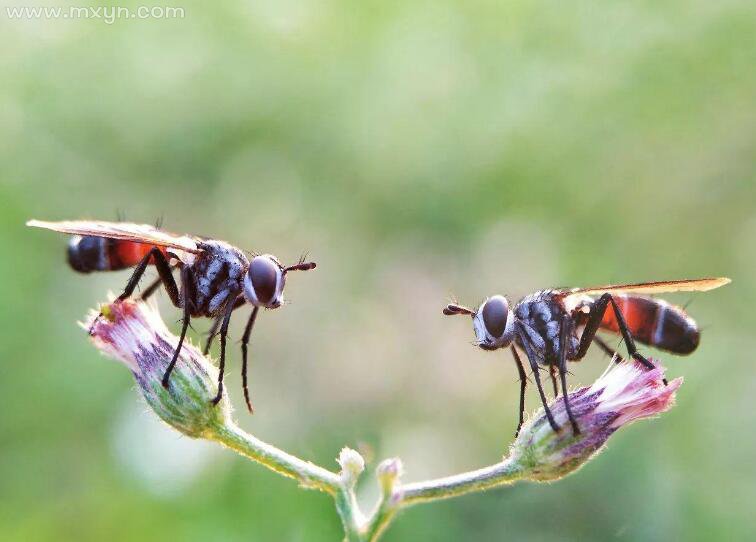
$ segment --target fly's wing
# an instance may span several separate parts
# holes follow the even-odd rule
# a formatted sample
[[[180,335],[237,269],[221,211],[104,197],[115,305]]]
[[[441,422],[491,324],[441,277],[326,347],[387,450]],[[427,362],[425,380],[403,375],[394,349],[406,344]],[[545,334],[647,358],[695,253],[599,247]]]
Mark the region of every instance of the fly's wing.
[[[566,289],[561,291],[561,295],[564,297],[575,295],[599,295],[607,292],[612,293],[651,294],[677,292],[699,292],[708,291],[725,285],[731,282],[731,279],[724,277],[710,277],[712,278],[690,279],[649,282],[632,284],[610,285],[582,288]]]
[[[202,252],[193,238],[188,236],[181,236],[160,230],[151,225],[122,222],[88,221],[70,221],[50,222],[31,220],[25,224],[29,226],[43,228],[67,234],[108,238],[178,249],[195,254]]]

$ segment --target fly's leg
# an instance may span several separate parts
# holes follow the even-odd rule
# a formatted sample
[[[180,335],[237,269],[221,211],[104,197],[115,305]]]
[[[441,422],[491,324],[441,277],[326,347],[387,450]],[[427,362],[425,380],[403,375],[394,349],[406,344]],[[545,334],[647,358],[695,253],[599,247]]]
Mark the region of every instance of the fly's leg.
[[[235,302],[227,303],[219,333],[220,335],[220,355],[219,364],[218,391],[216,397],[211,401],[216,406],[223,396],[223,380],[225,368],[225,358],[227,337],[229,324],[232,313],[235,307]],[[233,300],[238,293],[238,290],[229,297]]]
[[[140,297],[141,300],[147,300],[157,289],[161,283],[164,285],[174,305],[178,307],[178,293],[173,275],[173,271],[168,261],[163,253],[156,249],[152,249],[157,252],[152,255],[154,264],[158,272],[158,278],[153,281],[142,293]]]
[[[191,301],[189,298],[189,287],[192,272],[188,266],[181,269],[182,292],[181,305],[183,309],[182,327],[178,343],[171,360],[162,378],[162,386],[167,389],[169,385],[170,376],[174,368],[181,350],[191,318]]]
[[[552,364],[548,366],[554,394],[555,400],[559,395],[557,379],[557,370],[556,365]]]
[[[217,335],[218,329],[223,319],[223,315],[222,315],[215,318],[208,333],[206,343],[203,349],[203,356],[208,354],[215,336]]]
[[[563,315],[560,324],[559,352],[558,353],[558,369],[562,387],[562,395],[567,415],[573,428],[573,433],[576,435],[580,433],[578,425],[572,413],[569,401],[568,392],[566,382],[566,361],[567,355],[568,333],[570,318],[568,315]]]
[[[205,347],[203,349],[203,355],[207,355],[209,352],[215,337],[217,335],[218,329],[223,319],[223,315],[219,315],[214,321],[208,333],[208,337],[206,341]],[[246,301],[243,295],[239,295],[236,299],[234,303],[234,310],[244,305]]]
[[[541,383],[536,355],[531,346],[529,336],[524,328],[525,324],[517,320],[516,325],[517,333],[524,348],[529,361],[540,397],[549,423],[555,432],[559,432],[559,427],[556,423],[547,402],[545,394]]]
[[[162,283],[162,278],[158,277],[151,282],[142,292],[139,297],[140,300],[144,301],[151,297],[160,286]]]
[[[175,306],[180,307],[180,303],[178,289],[169,264],[164,255],[157,247],[153,247],[143,258],[135,268],[122,294],[118,296],[117,300],[122,301],[130,297],[134,291],[151,260],[152,259],[158,271],[160,278],[172,302]],[[102,315],[102,312],[95,319],[90,327],[89,333],[92,334],[92,329]],[[153,291],[156,286],[153,284],[147,288]],[[142,299],[146,299],[143,294]]]
[[[605,312],[610,304],[613,311],[621,334],[625,342],[629,355],[647,368],[652,370],[654,366],[643,356],[638,351],[633,338],[626,323],[624,316],[610,293],[605,293],[592,305],[581,338],[575,358],[577,360],[582,359],[586,353],[597,332]]]
[[[594,343],[598,345],[600,349],[606,353],[611,359],[615,359],[615,363],[620,363],[625,360],[610,346],[602,339],[597,335],[592,338]]]
[[[161,279],[174,305],[178,306],[179,302],[178,290],[174,279],[170,270],[170,266],[162,252],[157,247],[153,247],[135,268],[123,292],[118,298],[120,301],[130,297],[133,293],[151,260],[152,259],[155,264]]]
[[[525,394],[527,382],[527,377],[521,359],[513,343],[511,347],[512,354],[515,360],[519,375],[520,383],[519,419],[515,435],[515,439],[518,435],[524,421],[525,401]]]
[[[254,412],[249,393],[247,376],[248,360],[248,346],[252,330],[259,310],[259,306],[255,306],[251,313],[246,326],[244,332],[241,342],[242,356],[242,380],[244,396],[247,407],[250,413]]]

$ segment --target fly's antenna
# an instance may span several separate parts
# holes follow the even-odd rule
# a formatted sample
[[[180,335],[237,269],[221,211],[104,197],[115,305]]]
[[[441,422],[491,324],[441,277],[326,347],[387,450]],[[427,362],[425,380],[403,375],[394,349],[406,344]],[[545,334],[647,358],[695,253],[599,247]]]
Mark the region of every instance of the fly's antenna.
[[[293,265],[285,267],[282,272],[285,274],[290,271],[308,271],[314,269],[316,266],[316,262],[306,261],[307,253],[304,253],[299,259],[297,263]]]
[[[449,303],[444,307],[443,312],[444,315],[466,315],[475,316],[475,311],[464,306],[460,305],[456,303]]]

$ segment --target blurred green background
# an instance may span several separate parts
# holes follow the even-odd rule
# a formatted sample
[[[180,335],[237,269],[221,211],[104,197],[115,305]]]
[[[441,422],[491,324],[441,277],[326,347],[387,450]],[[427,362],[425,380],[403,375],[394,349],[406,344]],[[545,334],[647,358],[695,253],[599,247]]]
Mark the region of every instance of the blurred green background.
[[[214,236],[292,262],[305,250],[319,263],[317,271],[292,277],[286,290],[291,305],[261,317],[253,341],[252,393],[258,413],[236,412],[242,426],[300,456],[332,468],[341,445],[359,446],[375,458],[402,456],[408,482],[494,463],[505,451],[516,423],[517,375],[508,355],[476,350],[469,320],[443,318],[439,310],[452,295],[471,305],[498,291],[516,298],[542,287],[716,275],[732,276],[734,284],[709,294],[674,296],[705,328],[701,348],[689,358],[661,357],[673,376],[685,376],[677,407],[662,418],[620,431],[603,454],[577,474],[553,485],[526,484],[412,509],[396,521],[384,540],[749,540],[756,529],[756,365],[753,361],[756,291],[756,69],[756,8],[748,1],[576,2],[262,0],[211,5],[186,1],[181,20],[12,20],[0,11],[0,330],[0,538],[5,541],[69,540],[338,541],[342,532],[330,500],[217,448],[177,436],[156,422],[137,398],[131,377],[121,366],[99,356],[76,325],[88,309],[124,285],[128,273],[81,276],[66,268],[64,236],[23,227],[26,219],[125,218],[144,223],[162,217],[168,230]],[[597,351],[573,369],[572,385],[591,383],[608,362]],[[235,405],[241,407],[238,348],[232,350],[228,381]],[[164,315],[174,328],[180,314],[161,296]],[[375,483],[366,475],[363,499],[370,502]],[[244,318],[236,319],[231,334],[238,340]],[[197,322],[196,342],[209,324]]]

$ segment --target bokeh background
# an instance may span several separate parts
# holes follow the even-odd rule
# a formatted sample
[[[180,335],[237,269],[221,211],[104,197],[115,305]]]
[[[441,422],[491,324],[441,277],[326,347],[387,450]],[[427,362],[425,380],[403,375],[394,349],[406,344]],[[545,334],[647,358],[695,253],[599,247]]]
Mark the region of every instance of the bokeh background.
[[[704,327],[702,346],[691,358],[661,357],[672,375],[686,377],[673,412],[618,433],[604,453],[577,474],[553,485],[524,484],[409,510],[392,527],[385,540],[735,540],[753,537],[756,490],[756,339],[756,160],[756,9],[747,0],[647,2],[404,1],[272,0],[210,4],[186,0],[184,18],[169,20],[12,20],[0,11],[0,533],[2,541],[115,540],[335,541],[342,533],[329,497],[306,491],[226,451],[175,435],[148,414],[124,368],[97,355],[76,323],[111,290],[120,290],[129,274],[78,276],[64,265],[65,237],[24,227],[25,219],[101,218],[152,222],[161,216],[167,229],[213,236],[292,262],[306,250],[319,264],[317,271],[291,277],[286,291],[291,305],[261,317],[253,341],[252,391],[257,414],[236,413],[242,426],[294,453],[333,468],[341,445],[359,447],[373,461],[395,454],[403,458],[408,482],[492,464],[505,452],[516,422],[517,375],[508,355],[476,350],[469,320],[442,318],[441,307],[453,296],[470,305],[497,291],[516,298],[541,287],[718,275],[732,276],[732,286],[706,294],[674,296]],[[573,369],[572,385],[591,383],[608,361],[595,352]],[[239,349],[232,349],[228,381],[234,402],[240,408]],[[173,325],[180,314],[161,296],[165,318]],[[361,496],[369,503],[374,487],[369,474]],[[208,324],[199,321],[192,339],[199,341]],[[244,319],[237,318],[231,333],[238,340]]]

